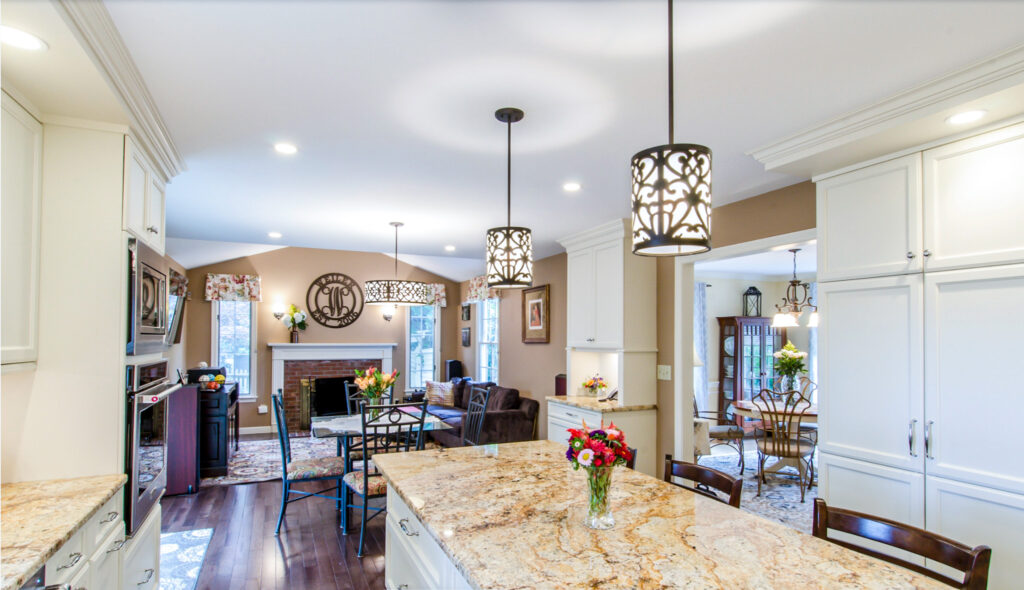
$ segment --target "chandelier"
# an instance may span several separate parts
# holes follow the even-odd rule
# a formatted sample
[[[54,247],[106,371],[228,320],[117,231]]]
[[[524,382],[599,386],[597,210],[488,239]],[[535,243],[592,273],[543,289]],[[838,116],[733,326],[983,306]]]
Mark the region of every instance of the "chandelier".
[[[365,282],[365,304],[372,305],[404,306],[423,305],[428,304],[428,289],[425,283],[417,281],[398,279],[398,228],[405,224],[398,222],[390,222],[395,229],[395,280],[373,280]],[[385,316],[390,315],[386,311]]]
[[[818,327],[819,321],[817,307],[809,296],[809,285],[800,281],[796,275],[796,255],[800,248],[789,249],[793,254],[793,277],[790,281],[781,304],[776,304],[777,312],[773,318],[772,327],[798,327],[799,319],[804,310],[810,309],[812,312],[809,318],[808,327]]]
[[[529,228],[511,226],[511,124],[520,120],[525,116],[521,109],[507,107],[495,111],[495,118],[507,124],[508,133],[507,138],[507,226],[488,229],[486,236],[486,273],[488,286],[494,288],[508,288],[531,287],[533,278],[532,271],[532,234]]]
[[[659,256],[691,255],[709,251],[711,247],[711,168],[712,154],[710,148],[697,144],[674,144],[673,0],[668,1],[668,144],[645,149],[635,154],[631,160],[633,253],[638,255]]]

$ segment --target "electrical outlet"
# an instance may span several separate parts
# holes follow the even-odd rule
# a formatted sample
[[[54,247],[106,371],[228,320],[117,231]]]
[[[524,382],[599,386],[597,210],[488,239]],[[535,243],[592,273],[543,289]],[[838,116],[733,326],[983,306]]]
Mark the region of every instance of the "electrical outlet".
[[[264,404],[262,404],[258,406],[258,414],[264,414],[268,413],[268,406]]]
[[[668,381],[672,380],[671,373],[671,365],[657,365],[657,380]]]

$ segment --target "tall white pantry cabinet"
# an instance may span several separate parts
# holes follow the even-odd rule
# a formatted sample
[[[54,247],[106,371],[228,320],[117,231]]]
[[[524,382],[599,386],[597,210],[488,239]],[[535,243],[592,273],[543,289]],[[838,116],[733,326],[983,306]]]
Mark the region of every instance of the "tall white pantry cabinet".
[[[1024,346],[1024,140],[1024,123],[873,164],[816,178],[820,311],[819,345],[820,425],[820,494],[828,503],[913,524],[971,545],[986,544],[993,548],[989,588],[1014,588],[1024,576],[1024,455],[1022,451],[1024,383],[1018,375]]]

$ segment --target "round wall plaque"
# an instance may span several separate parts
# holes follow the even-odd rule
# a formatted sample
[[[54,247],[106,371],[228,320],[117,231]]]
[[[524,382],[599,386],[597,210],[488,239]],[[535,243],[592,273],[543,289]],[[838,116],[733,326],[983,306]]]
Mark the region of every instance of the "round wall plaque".
[[[312,282],[307,293],[307,306],[311,316],[317,323],[330,328],[341,328],[352,324],[361,314],[363,307],[363,292],[357,281],[347,275],[340,273],[328,273],[319,277]]]

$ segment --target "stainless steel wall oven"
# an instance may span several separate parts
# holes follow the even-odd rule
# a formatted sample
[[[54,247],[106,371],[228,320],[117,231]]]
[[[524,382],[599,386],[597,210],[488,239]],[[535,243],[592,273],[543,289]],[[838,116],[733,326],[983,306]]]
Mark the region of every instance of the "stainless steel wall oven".
[[[126,467],[128,482],[125,495],[128,535],[132,534],[142,523],[152,508],[162,498],[166,485],[166,464],[168,437],[167,405],[170,394],[179,389],[181,385],[171,385],[168,376],[168,364],[165,359],[153,362],[129,365],[126,370],[127,389]]]

